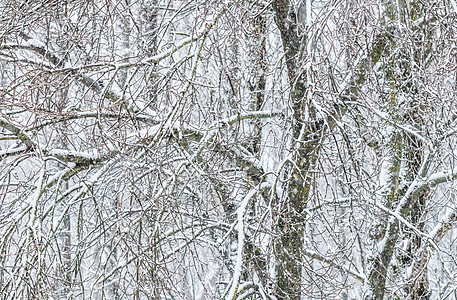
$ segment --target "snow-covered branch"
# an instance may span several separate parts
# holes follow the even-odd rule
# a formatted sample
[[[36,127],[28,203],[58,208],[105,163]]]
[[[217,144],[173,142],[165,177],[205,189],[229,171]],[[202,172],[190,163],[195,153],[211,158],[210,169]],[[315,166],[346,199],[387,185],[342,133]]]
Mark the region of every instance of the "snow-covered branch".
[[[11,156],[17,155],[27,151],[27,148],[24,144],[23,146],[15,147],[13,147],[11,146],[6,149],[2,150],[0,150],[0,159],[2,159]]]
[[[454,206],[447,210],[447,212],[440,219],[437,225],[430,231],[430,235],[437,244],[441,241],[441,239],[445,236],[447,232],[452,229],[454,224],[457,220],[457,208],[454,204]]]
[[[264,182],[249,191],[247,195],[243,199],[240,205],[237,210],[237,229],[238,235],[237,256],[233,274],[230,286],[229,285],[228,293],[225,298],[227,300],[231,300],[235,299],[236,294],[239,287],[239,280],[241,275],[243,259],[243,252],[245,240],[244,225],[244,221],[243,221],[247,206],[252,197],[262,189],[267,187],[270,185]]]
[[[12,133],[29,148],[31,148],[35,145],[31,138],[18,127],[17,126],[1,117],[0,118],[0,127],[4,128]]]
[[[414,232],[421,237],[425,238],[436,248],[434,249],[438,249],[437,245],[436,245],[434,240],[433,235],[420,231],[418,228],[409,222],[404,218],[397,212],[393,211],[382,205],[377,202],[374,202],[374,204],[377,208],[390,215],[390,216],[398,221]]]

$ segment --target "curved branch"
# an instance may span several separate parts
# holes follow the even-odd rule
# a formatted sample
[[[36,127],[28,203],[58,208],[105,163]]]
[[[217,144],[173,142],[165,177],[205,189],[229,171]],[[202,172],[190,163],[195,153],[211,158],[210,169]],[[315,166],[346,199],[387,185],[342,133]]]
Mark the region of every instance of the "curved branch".
[[[238,290],[239,286],[239,281],[241,274],[242,265],[243,259],[243,254],[245,238],[244,227],[244,221],[243,221],[246,210],[247,205],[251,198],[259,191],[264,188],[269,186],[269,184],[264,182],[259,185],[250,191],[244,198],[241,204],[237,210],[237,221],[238,240],[237,255],[234,273],[228,294],[227,293],[225,299],[230,300],[234,299]]]

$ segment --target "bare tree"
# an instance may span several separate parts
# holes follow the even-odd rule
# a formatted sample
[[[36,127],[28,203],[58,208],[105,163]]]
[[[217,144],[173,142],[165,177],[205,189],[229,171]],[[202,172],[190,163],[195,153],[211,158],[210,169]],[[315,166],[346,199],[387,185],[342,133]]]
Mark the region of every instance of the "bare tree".
[[[0,293],[4,299],[347,299],[455,299],[457,266],[453,258],[456,236],[455,166],[456,79],[455,41],[457,4],[453,1],[319,1],[315,0],[231,1],[134,0],[112,1],[18,1],[0,0],[0,233]]]

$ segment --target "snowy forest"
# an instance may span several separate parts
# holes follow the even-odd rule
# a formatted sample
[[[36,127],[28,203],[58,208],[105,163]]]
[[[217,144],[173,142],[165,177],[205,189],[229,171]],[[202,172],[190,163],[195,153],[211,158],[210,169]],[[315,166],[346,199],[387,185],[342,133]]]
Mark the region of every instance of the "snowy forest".
[[[457,0],[24,0],[0,0],[0,299],[224,299],[228,300],[255,299],[457,299],[457,66]]]

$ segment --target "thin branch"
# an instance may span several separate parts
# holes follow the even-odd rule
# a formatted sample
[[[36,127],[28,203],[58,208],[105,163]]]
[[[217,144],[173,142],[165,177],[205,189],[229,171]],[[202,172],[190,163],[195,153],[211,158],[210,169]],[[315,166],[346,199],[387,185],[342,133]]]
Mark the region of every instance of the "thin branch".
[[[364,275],[356,271],[354,271],[346,267],[336,263],[334,260],[328,259],[316,252],[311,250],[303,249],[303,254],[311,258],[325,263],[338,270],[346,273],[359,281],[363,283],[365,279]]]

